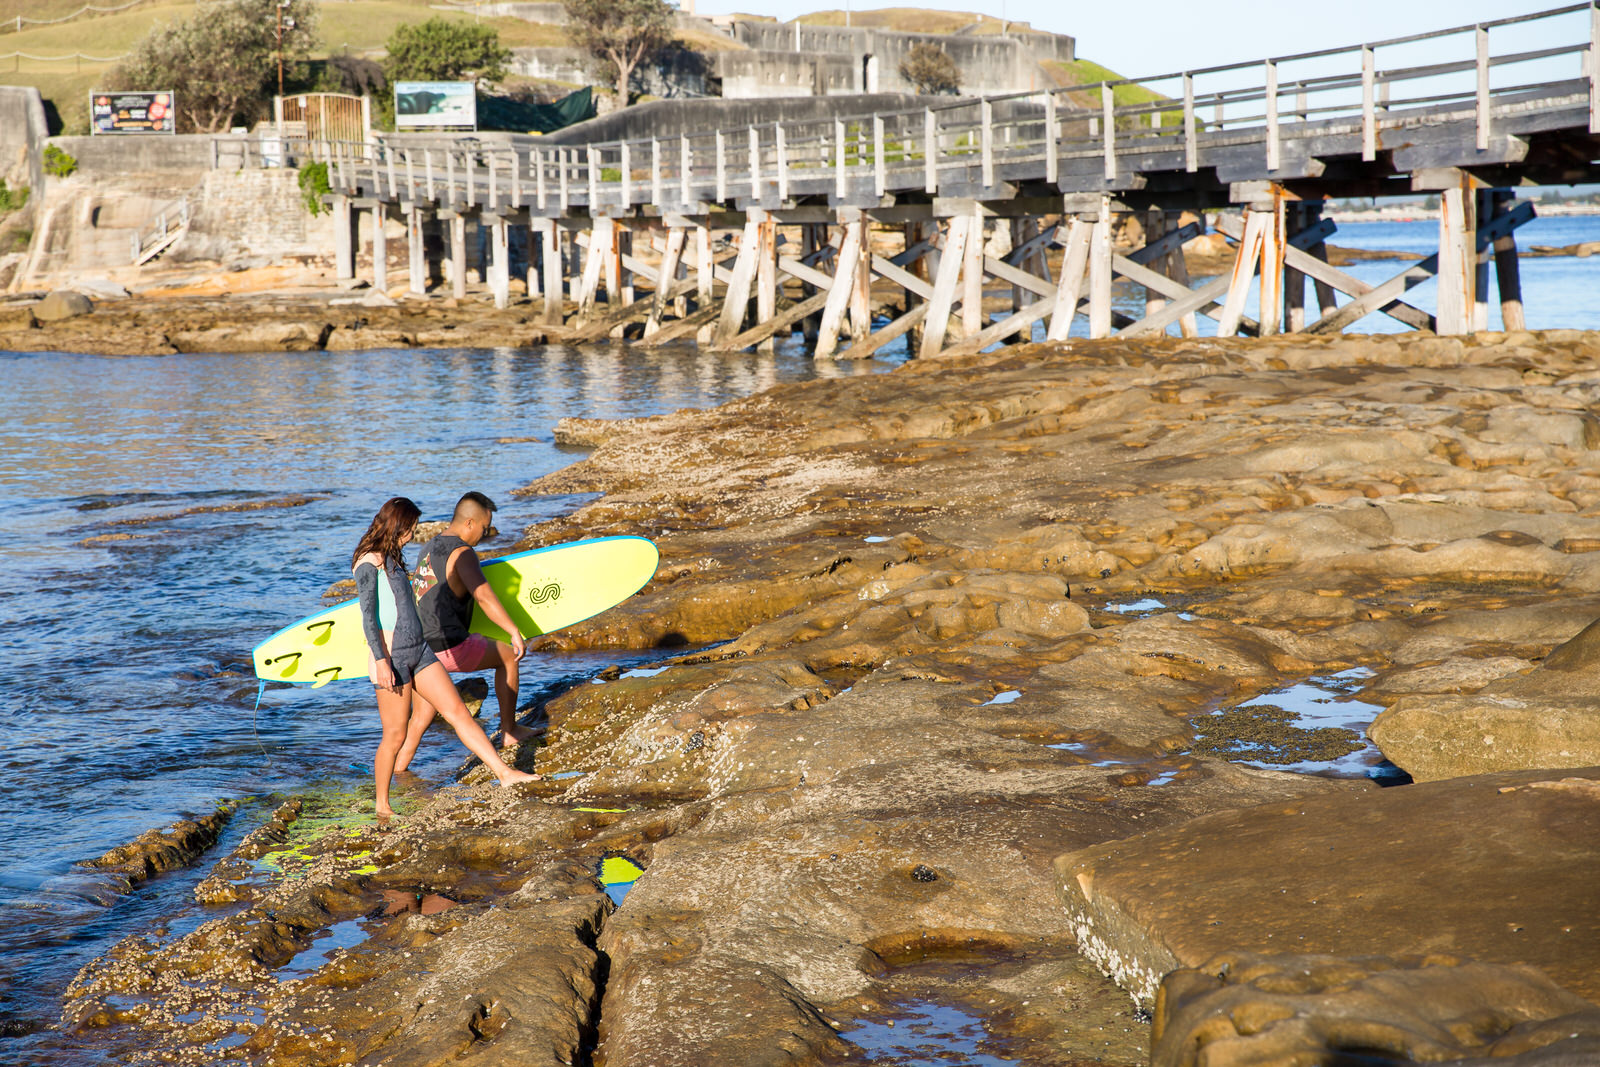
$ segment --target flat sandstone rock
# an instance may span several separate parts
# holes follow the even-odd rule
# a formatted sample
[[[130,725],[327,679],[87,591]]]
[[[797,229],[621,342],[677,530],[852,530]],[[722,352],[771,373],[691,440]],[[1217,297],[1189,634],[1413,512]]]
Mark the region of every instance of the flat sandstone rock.
[[[1600,851],[1594,847],[1594,828],[1600,825],[1600,767],[1570,772],[1516,772],[1391,788],[1375,793],[1324,796],[1215,814],[1130,839],[1088,848],[1057,859],[1058,888],[1083,951],[1140,1001],[1152,1004],[1160,977],[1179,967],[1195,967],[1224,952],[1309,953],[1336,955],[1445,955],[1493,963],[1533,965],[1567,990],[1600,1003]]]

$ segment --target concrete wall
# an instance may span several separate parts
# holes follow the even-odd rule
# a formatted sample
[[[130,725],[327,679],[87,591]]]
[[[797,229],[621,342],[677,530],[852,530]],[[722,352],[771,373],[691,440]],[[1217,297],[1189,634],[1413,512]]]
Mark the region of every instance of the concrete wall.
[[[633,90],[664,98],[705,96],[708,92],[707,75],[710,70],[705,56],[689,50],[673,49],[666,52],[651,66],[635,70]],[[583,86],[596,84],[591,68],[593,61],[585,51],[572,48],[524,47],[513,49],[509,69],[515,74]]]
[[[35,87],[0,86],[0,176],[12,187],[27,186],[37,192],[43,185],[43,174],[40,159],[43,141],[49,136],[41,95]]]
[[[544,144],[570,144],[675,137],[685,132],[700,133],[717,129],[741,131],[751,125],[762,125],[778,121],[795,122],[864,115],[879,111],[912,110],[945,98],[888,93],[825,97],[797,96],[752,100],[710,98],[691,100],[674,100],[647,102],[550,134],[539,141]]]
[[[1033,33],[1004,36],[970,36],[905,33],[872,29],[816,26],[787,23],[737,21],[733,27],[735,39],[761,54],[784,52],[817,60],[823,57],[849,57],[853,82],[846,91],[908,92],[913,88],[898,74],[898,65],[916,43],[930,43],[942,48],[962,72],[961,93],[975,95],[1037,90],[1049,85],[1038,66],[1041,60],[1072,60],[1076,47],[1069,36]],[[776,66],[768,77],[759,68],[748,72],[740,70],[736,86],[739,93],[768,95],[785,69]],[[723,95],[734,96],[725,79]]]
[[[77,136],[52,138],[51,142],[77,159],[79,173],[94,177],[112,177],[123,173],[169,171],[191,173],[209,169],[211,161],[211,134],[191,134],[187,135],[165,135]]]
[[[324,254],[333,248],[333,224],[330,212],[312,217],[302,201],[295,170],[277,168],[208,172],[187,234],[166,257],[175,262],[202,260],[237,261],[242,258],[274,261],[290,255]]]
[[[764,50],[719,52],[712,56],[713,68],[722,83],[722,95],[730,100],[805,95],[823,96],[856,92],[856,62],[854,57]]]

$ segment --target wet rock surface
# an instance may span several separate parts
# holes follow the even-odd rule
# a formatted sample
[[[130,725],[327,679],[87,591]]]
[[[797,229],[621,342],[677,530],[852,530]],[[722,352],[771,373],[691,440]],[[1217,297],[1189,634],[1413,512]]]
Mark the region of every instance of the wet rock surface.
[[[526,491],[603,494],[575,513],[532,529],[519,548],[608,533],[650,536],[663,550],[657,578],[625,605],[535,643],[542,649],[661,649],[652,668],[610,671],[538,703],[544,735],[515,754],[545,782],[498,790],[480,769],[386,827],[365,816],[285,820],[272,852],[225,861],[207,881],[218,916],[182,937],[130,939],[80,974],[65,1011],[68,1024],[128,1045],[133,1058],[178,1062],[734,1064],[865,1063],[853,1035],[928,1005],[971,1013],[995,1053],[1026,1064],[1147,1063],[1151,1030],[1124,989],[1149,999],[1163,974],[1232,952],[1451,956],[1445,990],[1475,965],[1533,967],[1567,996],[1594,999],[1594,783],[1600,771],[1544,769],[1535,749],[1517,749],[1529,770],[1382,789],[1371,779],[1387,751],[1348,751],[1383,706],[1464,698],[1519,678],[1549,699],[1577,699],[1582,673],[1552,688],[1566,645],[1600,613],[1600,338],[1576,333],[1506,336],[1115,342],[1023,347],[864,378],[781,387],[721,408],[618,423],[564,421],[557,436],[594,451]],[[1322,712],[1289,714],[1288,687],[1335,679]],[[602,882],[608,857],[643,870],[628,886]],[[1397,743],[1387,781],[1425,764]],[[1096,914],[1089,933],[1078,873],[1088,870]]]
[[[540,323],[530,304],[499,310],[487,301],[404,300],[385,306],[331,304],[338,291],[325,295],[292,294],[174,299],[151,293],[120,302],[94,304],[78,293],[53,293],[35,301],[12,301],[0,316],[0,349],[16,351],[76,351],[126,356],[199,352],[236,353],[387,348],[528,346],[561,340],[564,330]]]

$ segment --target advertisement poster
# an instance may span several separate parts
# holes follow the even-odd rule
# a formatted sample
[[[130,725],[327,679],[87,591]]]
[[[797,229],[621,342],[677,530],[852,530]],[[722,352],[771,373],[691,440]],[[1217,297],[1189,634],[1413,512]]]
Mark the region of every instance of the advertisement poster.
[[[172,134],[176,133],[174,95],[171,91],[112,91],[92,93],[90,110],[91,130],[92,134]]]
[[[476,129],[476,98],[474,82],[407,82],[395,82],[395,119],[397,128],[418,127],[463,127]]]

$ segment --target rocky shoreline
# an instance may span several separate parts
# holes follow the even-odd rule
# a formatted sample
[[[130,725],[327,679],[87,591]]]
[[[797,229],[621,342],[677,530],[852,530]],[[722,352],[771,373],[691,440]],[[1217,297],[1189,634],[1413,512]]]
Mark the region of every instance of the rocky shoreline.
[[[656,579],[631,601],[536,647],[664,651],[651,669],[615,670],[539,702],[545,735],[516,754],[547,781],[503,791],[477,769],[391,826],[287,803],[200,886],[218,916],[185,935],[130,937],[77,976],[63,1021],[145,1063],[783,1065],[864,1062],[851,1037],[918,1004],[950,1005],[983,1022],[992,1054],[1031,1064],[1272,1064],[1380,1052],[1391,1062],[1581,1063],[1600,1056],[1600,847],[1600,690],[1590,627],[1600,607],[1600,334],[1111,341],[1026,346],[874,376],[779,387],[716,409],[619,422],[564,420],[557,437],[593,452],[524,491],[602,494],[576,513],[531,529],[519,548],[611,533],[650,536],[664,554]],[[1335,677],[1357,688],[1381,754],[1352,729],[1252,711],[1290,685]],[[602,873],[619,856],[643,870],[618,907]],[[1359,761],[1347,778],[1288,772],[1334,753]],[[1396,766],[1389,787],[1361,773],[1382,758]]]

